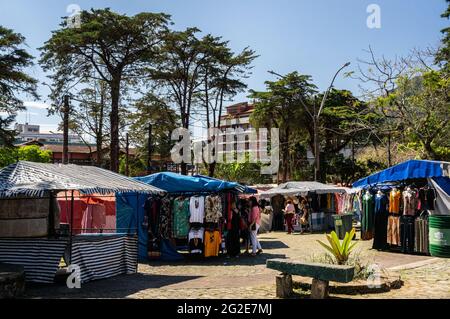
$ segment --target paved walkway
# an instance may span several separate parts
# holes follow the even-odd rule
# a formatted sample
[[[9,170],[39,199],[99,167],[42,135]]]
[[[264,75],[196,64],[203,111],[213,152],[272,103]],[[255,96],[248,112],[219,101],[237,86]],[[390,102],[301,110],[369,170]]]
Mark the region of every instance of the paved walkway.
[[[289,258],[301,260],[310,260],[313,255],[320,256],[325,252],[316,241],[325,239],[323,234],[288,235],[284,233],[268,233],[260,236],[264,253],[256,257],[244,256],[229,259],[221,257],[211,259],[168,264],[160,262],[139,265],[139,273],[83,284],[81,289],[67,289],[64,284],[46,285],[30,285],[27,290],[27,296],[34,298],[44,297],[53,298],[166,298],[186,299],[195,298],[275,298],[275,276],[278,272],[265,268],[266,260],[273,258]],[[392,276],[400,276],[406,282],[403,288],[386,293],[350,296],[339,295],[334,297],[355,298],[450,298],[450,260],[396,253],[380,252],[371,250],[371,241],[359,241],[356,252],[364,264],[375,263]]]

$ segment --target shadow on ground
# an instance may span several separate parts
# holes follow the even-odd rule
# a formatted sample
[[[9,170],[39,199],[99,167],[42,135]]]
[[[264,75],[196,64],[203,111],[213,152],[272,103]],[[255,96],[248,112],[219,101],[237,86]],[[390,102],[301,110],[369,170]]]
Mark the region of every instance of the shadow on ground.
[[[102,280],[94,281],[82,284],[80,289],[68,289],[65,283],[43,284],[27,284],[26,291],[24,298],[123,298],[143,290],[150,289],[155,289],[200,278],[202,276],[170,276],[135,273],[137,274],[124,275]]]
[[[260,265],[265,265],[268,259],[282,258],[283,259],[287,258],[285,254],[273,254],[265,252],[254,257],[250,255],[242,254],[237,257],[231,257],[223,256],[207,258],[200,257],[194,256],[190,256],[186,253],[184,260],[177,262],[153,261],[147,263],[148,265],[157,267],[160,266],[178,266],[182,265],[193,266],[237,266],[241,265],[245,266]],[[264,245],[262,249],[265,249]]]

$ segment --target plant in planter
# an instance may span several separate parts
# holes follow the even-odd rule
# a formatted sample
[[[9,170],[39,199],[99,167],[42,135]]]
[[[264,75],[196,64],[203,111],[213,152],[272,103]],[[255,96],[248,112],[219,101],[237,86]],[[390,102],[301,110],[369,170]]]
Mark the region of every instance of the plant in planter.
[[[328,245],[323,242],[319,240],[318,241],[323,247],[333,255],[339,265],[343,265],[346,264],[349,258],[350,254],[357,243],[357,242],[352,243],[352,240],[355,234],[355,230],[354,227],[351,231],[346,233],[342,242],[342,244],[337,235],[333,230],[330,235],[325,235],[330,245]]]

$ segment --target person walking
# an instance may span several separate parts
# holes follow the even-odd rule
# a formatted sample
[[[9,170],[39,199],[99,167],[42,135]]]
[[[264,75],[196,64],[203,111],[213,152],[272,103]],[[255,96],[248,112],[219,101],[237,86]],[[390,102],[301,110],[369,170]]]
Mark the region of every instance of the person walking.
[[[295,208],[291,200],[288,200],[284,211],[285,213],[285,218],[288,230],[288,234],[291,234],[293,231],[293,220],[295,213]]]
[[[255,197],[251,197],[250,200],[250,206],[251,206],[250,210],[249,221],[250,235],[252,246],[252,256],[256,256],[256,254],[259,254],[263,252],[262,248],[257,237],[258,230],[261,224],[261,214],[259,206],[257,201]]]

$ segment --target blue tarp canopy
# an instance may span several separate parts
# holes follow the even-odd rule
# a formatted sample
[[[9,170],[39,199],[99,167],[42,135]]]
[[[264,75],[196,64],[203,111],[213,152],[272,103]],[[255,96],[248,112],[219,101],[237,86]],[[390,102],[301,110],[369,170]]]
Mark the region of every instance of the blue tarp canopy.
[[[448,162],[421,160],[409,160],[364,178],[353,183],[353,187],[357,187],[362,188],[388,182],[400,182],[415,179],[421,179],[445,177],[448,178],[450,174],[450,163]]]
[[[135,179],[146,184],[158,187],[170,193],[203,193],[212,192],[233,191],[237,191],[243,193],[258,193],[255,189],[250,188],[235,182],[229,182],[204,176],[201,175],[189,176],[180,175],[175,173],[167,172],[163,172],[161,173],[153,174],[148,176],[140,177],[136,177]]]
[[[134,179],[150,186],[160,185],[160,189],[172,194],[179,193],[206,193],[228,191],[236,191],[244,193],[257,193],[256,190],[234,182],[229,182],[199,175],[193,176],[185,176],[168,172],[164,172],[142,177],[135,177]],[[144,205],[148,196],[136,193],[116,193],[117,228],[124,229],[137,229],[138,237],[138,252],[140,260],[147,260],[147,247],[148,235],[146,227],[144,225],[145,214]],[[166,247],[165,253],[167,258],[177,258],[170,254],[170,249]]]

